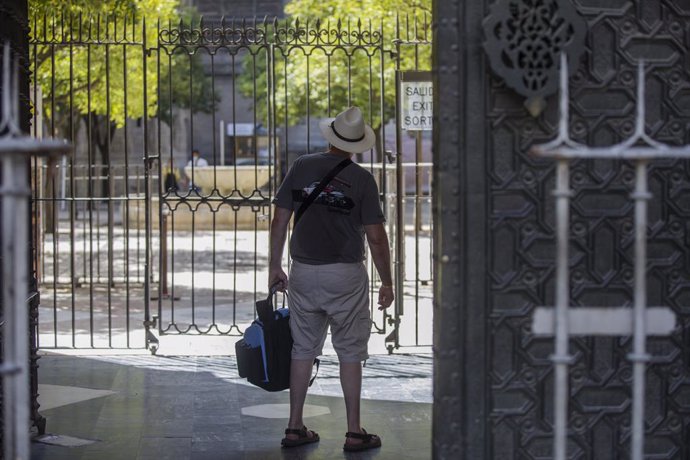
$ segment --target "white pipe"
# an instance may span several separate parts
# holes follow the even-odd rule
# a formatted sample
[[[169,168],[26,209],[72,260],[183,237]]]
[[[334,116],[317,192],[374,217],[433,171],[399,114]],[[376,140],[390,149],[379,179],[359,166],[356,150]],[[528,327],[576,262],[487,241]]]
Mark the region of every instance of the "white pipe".
[[[650,357],[646,352],[646,258],[647,202],[650,197],[647,182],[647,163],[644,159],[636,162],[636,183],[635,192],[632,196],[635,201],[635,257],[634,314],[633,353],[628,357],[633,363],[633,402],[631,460],[643,460],[644,454],[644,409],[646,364]]]
[[[66,200],[65,202],[66,194],[66,185],[67,177],[66,179],[67,157],[63,156],[61,160],[60,177],[61,184],[60,185],[60,193],[61,203],[60,207],[63,212],[66,208]]]
[[[570,360],[568,349],[569,330],[568,326],[569,292],[569,256],[568,245],[570,196],[569,183],[569,164],[567,160],[560,159],[557,164],[557,183],[554,195],[556,199],[557,262],[556,271],[556,300],[554,320],[555,340],[555,353],[551,358],[554,363],[555,373],[554,384],[554,460],[565,460],[567,452],[567,425],[569,392],[568,387],[568,367]]]
[[[29,333],[27,300],[28,294],[28,203],[31,193],[28,183],[27,159],[15,154],[7,154],[2,159],[3,178],[2,183],[2,211],[3,299],[5,324],[4,329],[4,352],[3,367],[12,371],[3,377],[4,388],[4,458],[15,460],[28,460],[30,455],[29,436],[30,429],[29,402],[30,379],[28,370],[29,356]]]
[[[225,164],[225,124],[223,120],[221,120],[220,123],[219,135],[220,137],[219,142],[220,140],[219,146],[220,144],[220,163],[223,167]]]

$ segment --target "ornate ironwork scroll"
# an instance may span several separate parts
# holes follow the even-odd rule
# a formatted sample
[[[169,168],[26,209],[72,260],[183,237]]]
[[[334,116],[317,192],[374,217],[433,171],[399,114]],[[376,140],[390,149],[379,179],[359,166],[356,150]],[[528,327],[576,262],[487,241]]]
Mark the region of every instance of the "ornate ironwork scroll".
[[[435,296],[436,358],[434,440],[435,458],[530,459],[553,458],[553,343],[533,335],[531,316],[537,305],[554,305],[555,198],[551,195],[557,176],[553,162],[527,154],[530,146],[552,140],[560,128],[556,98],[551,96],[545,113],[535,119],[523,110],[520,95],[486,65],[486,55],[464,45],[486,39],[474,25],[505,1],[489,0],[476,2],[438,1],[436,12],[440,19],[435,43],[458,43],[457,48],[439,46],[435,68],[439,80],[436,148],[437,226],[435,254],[438,275]],[[569,81],[571,117],[566,129],[572,141],[598,147],[617,145],[636,132],[636,64],[641,58],[647,64],[645,133],[655,141],[676,146],[689,143],[685,127],[690,120],[689,73],[685,58],[690,31],[684,26],[690,19],[690,10],[677,1],[579,0],[570,2],[587,21],[586,49]],[[670,306],[679,323],[671,336],[649,338],[648,353],[655,355],[646,371],[645,451],[649,458],[690,459],[690,374],[688,370],[690,283],[687,273],[690,235],[690,178],[687,160],[665,159],[649,164],[648,262],[646,269],[649,305]],[[636,182],[636,166],[627,160],[609,161],[582,159],[572,162],[569,253],[571,303],[579,308],[607,306],[632,307],[635,258],[634,203],[628,198]],[[577,359],[570,368],[567,455],[571,458],[629,458],[632,437],[631,396],[634,368],[627,356],[634,348],[632,337],[573,337],[568,350]]]
[[[534,334],[544,333],[555,337],[555,353],[551,358],[554,363],[554,459],[565,460],[567,455],[568,397],[568,368],[574,357],[568,354],[568,344],[570,336],[633,336],[633,351],[627,357],[633,364],[632,401],[632,429],[631,456],[632,460],[642,460],[644,456],[644,437],[646,367],[652,356],[647,352],[647,336],[668,336],[675,330],[675,313],[667,307],[647,307],[647,232],[648,200],[652,199],[648,186],[647,172],[649,160],[669,158],[690,158],[690,145],[676,147],[658,142],[645,133],[645,89],[644,66],[641,60],[638,66],[637,113],[634,135],[614,146],[592,148],[572,141],[568,133],[568,111],[569,103],[567,79],[567,64],[562,56],[561,69],[560,114],[559,133],[554,141],[531,148],[534,154],[557,159],[557,186],[554,192],[557,210],[556,305],[554,309],[537,309],[534,316],[533,329]],[[571,309],[568,248],[571,191],[569,181],[569,173],[572,161],[585,158],[616,160],[624,158],[635,161],[636,176],[634,192],[630,196],[635,201],[634,246],[634,309],[615,306]]]
[[[220,22],[208,23],[202,21],[198,24],[188,24],[180,23],[178,27],[161,27],[159,34],[159,42],[163,45],[226,46],[257,45],[264,45],[268,44],[306,46],[380,46],[383,42],[383,35],[379,26],[370,21],[366,22],[359,20],[355,22],[345,21],[300,20],[299,18],[287,20],[274,19],[270,21],[266,18],[262,21],[238,21],[222,18]]]
[[[570,69],[575,70],[580,57],[584,50],[584,41],[586,33],[586,23],[574,8],[569,0],[498,0],[493,6],[483,23],[486,40],[484,46],[494,72],[504,79],[507,84],[520,94],[528,97],[524,105],[533,116],[538,116],[545,107],[544,97],[556,92],[558,85],[558,69],[559,55],[565,52],[571,64]]]

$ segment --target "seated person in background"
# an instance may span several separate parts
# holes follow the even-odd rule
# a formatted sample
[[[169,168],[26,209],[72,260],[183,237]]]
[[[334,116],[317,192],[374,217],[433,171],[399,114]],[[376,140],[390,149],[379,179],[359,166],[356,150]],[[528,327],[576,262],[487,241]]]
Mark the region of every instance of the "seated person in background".
[[[207,160],[201,157],[198,149],[193,149],[192,153],[192,157],[187,164],[188,172],[192,177],[189,178],[189,184],[190,190],[194,190],[200,193],[201,189],[194,184],[194,168],[199,167],[203,167],[208,166]]]

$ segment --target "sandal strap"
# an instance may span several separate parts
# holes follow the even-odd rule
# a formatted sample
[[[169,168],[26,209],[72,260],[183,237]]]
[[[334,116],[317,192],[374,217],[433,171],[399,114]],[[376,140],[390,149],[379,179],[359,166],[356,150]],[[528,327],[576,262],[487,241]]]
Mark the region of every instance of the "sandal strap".
[[[375,434],[371,434],[367,433],[364,429],[362,429],[363,433],[351,432],[347,432],[346,434],[346,438],[351,438],[363,440],[366,443],[371,442],[372,438],[376,436]]]
[[[286,435],[293,434],[302,437],[308,436],[306,427],[302,427],[304,428],[298,429],[289,428],[285,429],[285,433]]]
[[[289,428],[285,429],[285,434],[287,435],[294,434],[292,435],[297,435],[302,438],[307,437],[308,437],[309,431],[306,426],[304,426],[300,429]],[[317,433],[312,431],[312,433],[316,434]]]

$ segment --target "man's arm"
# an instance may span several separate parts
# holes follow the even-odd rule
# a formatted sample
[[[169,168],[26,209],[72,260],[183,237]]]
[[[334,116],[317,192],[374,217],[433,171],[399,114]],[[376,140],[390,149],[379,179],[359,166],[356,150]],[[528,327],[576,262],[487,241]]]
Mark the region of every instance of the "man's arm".
[[[382,283],[379,292],[379,311],[388,308],[394,300],[394,295],[390,262],[390,250],[387,235],[383,223],[364,226],[372,257]]]
[[[273,219],[271,224],[270,247],[269,278],[269,288],[278,283],[280,283],[278,290],[283,291],[288,288],[288,278],[282,267],[282,257],[287,234],[288,225],[292,215],[292,210],[275,206]]]

